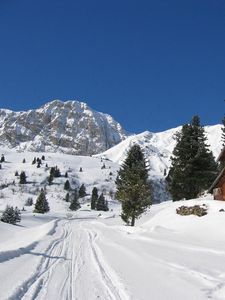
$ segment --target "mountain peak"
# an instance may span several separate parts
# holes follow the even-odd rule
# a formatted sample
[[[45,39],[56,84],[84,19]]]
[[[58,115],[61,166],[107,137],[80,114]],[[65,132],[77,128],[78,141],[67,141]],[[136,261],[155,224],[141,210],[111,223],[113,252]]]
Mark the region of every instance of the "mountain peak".
[[[98,153],[104,151],[120,142],[127,137],[127,133],[118,122],[116,122],[111,116],[96,111],[90,108],[86,103],[75,100],[63,101],[57,99],[47,103],[36,110],[31,110],[23,112],[17,112],[0,110],[0,144],[5,144],[12,148],[16,148],[18,150],[63,152],[72,154],[89,155]]]

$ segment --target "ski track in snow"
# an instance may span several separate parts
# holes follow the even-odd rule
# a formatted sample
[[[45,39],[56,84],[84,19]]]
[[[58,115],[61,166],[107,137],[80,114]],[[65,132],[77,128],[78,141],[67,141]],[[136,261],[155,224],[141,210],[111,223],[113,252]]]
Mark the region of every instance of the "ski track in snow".
[[[43,251],[43,256],[34,274],[20,285],[8,299],[11,300],[32,300],[36,299],[40,300],[48,299],[79,300],[83,299],[88,300],[96,299],[113,300],[125,300],[129,298],[122,286],[120,281],[114,273],[111,279],[111,272],[112,272],[104,261],[100,250],[95,243],[96,232],[85,228],[84,221],[69,220],[71,221],[65,221],[57,228],[61,235],[51,243],[47,250]],[[30,254],[35,253],[35,247]],[[29,255],[27,252],[23,255]]]
[[[124,232],[120,232],[115,228],[111,227],[95,221],[90,222],[84,219],[62,220],[57,220],[57,225],[51,233],[46,236],[47,244],[41,240],[31,248],[2,262],[3,265],[8,263],[15,264],[15,268],[22,268],[25,261],[38,256],[40,258],[37,264],[33,266],[35,271],[30,270],[29,276],[20,283],[16,283],[14,290],[11,291],[11,295],[2,298],[0,293],[1,300],[5,299],[10,300],[58,300],[114,300],[149,299],[145,296],[140,298],[132,295],[132,288],[127,278],[118,274],[111,266],[114,266],[106,258],[98,241],[100,240],[107,244],[107,236],[110,241],[109,245],[112,252],[128,262],[133,263],[136,267],[141,269],[148,260],[149,268],[163,270],[164,274],[173,274],[173,277],[194,286],[198,285],[203,294],[203,299],[224,300],[225,284],[224,285],[225,271],[222,265],[219,272],[210,269],[210,263],[208,266],[200,265],[195,261],[196,251],[202,257],[202,261],[217,259],[225,256],[225,252],[194,246],[182,245],[179,253],[179,246],[177,242],[167,240],[159,240],[154,238],[154,236],[144,238],[135,234],[128,235]],[[193,256],[193,264],[187,263],[191,256]],[[114,242],[110,240],[112,236],[119,237]],[[133,248],[133,242],[137,242],[139,239],[139,243]],[[125,243],[117,243],[123,239]],[[153,288],[150,283],[149,292]],[[167,299],[164,295],[159,299]],[[144,249],[148,249],[147,253]],[[173,255],[177,253],[177,257]]]

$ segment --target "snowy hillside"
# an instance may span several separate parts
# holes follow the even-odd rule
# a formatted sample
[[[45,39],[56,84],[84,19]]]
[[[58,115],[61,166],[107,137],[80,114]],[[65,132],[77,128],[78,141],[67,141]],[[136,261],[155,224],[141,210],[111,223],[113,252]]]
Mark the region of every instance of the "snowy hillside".
[[[171,199],[167,190],[165,182],[165,177],[168,173],[171,163],[170,157],[176,144],[176,141],[174,136],[176,132],[180,131],[181,127],[177,128],[172,129],[162,132],[156,133],[152,133],[147,131],[137,135],[133,135],[128,138],[117,145],[111,148],[105,152],[95,156],[98,157],[102,157],[108,159],[113,162],[121,164],[126,157],[127,153],[131,146],[135,144],[139,144],[145,154],[146,162],[149,167],[149,177],[152,182],[153,192],[153,202],[160,202]],[[213,152],[216,159],[222,148],[221,135],[221,125],[215,125],[213,126],[206,126],[205,129],[206,134],[210,148]]]
[[[84,156],[78,156],[56,153],[36,153],[30,152],[22,153],[18,153],[12,150],[5,148],[0,148],[0,153],[4,153],[5,158],[5,162],[1,164],[2,167],[0,171],[0,210],[3,210],[7,204],[17,206],[21,209],[25,204],[27,199],[31,197],[35,203],[38,194],[41,188],[45,188],[48,196],[48,200],[50,204],[50,210],[55,212],[60,211],[67,211],[69,204],[65,202],[66,191],[64,189],[64,182],[68,179],[70,183],[72,189],[79,188],[81,184],[85,184],[87,195],[91,193],[93,187],[95,186],[107,196],[111,195],[112,198],[115,187],[114,183],[117,173],[118,165],[109,161],[103,161],[99,158],[96,158]],[[59,169],[62,176],[54,179],[53,184],[49,186],[47,178],[50,176],[50,168],[57,166]],[[23,171],[25,171],[27,178],[27,184],[19,184],[19,176],[15,176],[16,170],[19,174]],[[40,157],[44,155],[45,159],[42,163],[41,167],[37,169],[37,164],[31,165],[34,158]],[[32,211],[34,207],[26,207],[26,210]],[[68,174],[68,178],[65,178],[66,171]],[[82,172],[80,172],[80,168],[82,168]],[[25,163],[22,162],[25,158]],[[105,165],[104,169],[101,168]]]
[[[157,133],[152,133],[148,131],[144,132],[140,134],[130,136],[125,140],[101,154],[100,156],[104,157],[114,162],[121,164],[125,158],[127,154],[127,152],[133,144],[139,144],[144,152],[147,159],[149,163],[150,168],[150,172],[152,176],[156,175],[157,176],[164,175],[164,170],[168,171],[170,164],[170,158],[172,155],[173,150],[176,144],[176,141],[174,135],[181,130],[181,126],[180,127]],[[206,126],[205,128],[206,136],[208,140],[208,143],[215,157],[217,158],[221,150],[222,146],[221,137],[222,133],[221,129],[221,125],[216,125],[212,126]]]
[[[39,109],[22,112],[15,112],[4,109],[0,109],[0,144],[19,150],[28,151],[61,152],[71,154],[84,155],[88,155],[101,152],[115,145],[127,137],[126,131],[110,115],[101,113],[93,110],[86,103],[75,101],[69,101],[63,102],[59,100],[55,100],[46,104]]]

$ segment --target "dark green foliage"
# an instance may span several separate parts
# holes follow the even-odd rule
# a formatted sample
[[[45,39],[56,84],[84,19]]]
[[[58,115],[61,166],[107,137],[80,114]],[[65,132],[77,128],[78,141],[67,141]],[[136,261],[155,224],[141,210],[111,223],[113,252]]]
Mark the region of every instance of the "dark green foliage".
[[[23,170],[20,174],[20,178],[19,183],[22,184],[26,184],[27,183],[26,176],[25,172]]]
[[[73,198],[69,207],[69,209],[70,209],[74,211],[78,210],[81,206],[80,205],[78,198],[78,194],[76,189],[75,192],[73,196]]]
[[[70,201],[70,196],[68,192],[67,193],[65,197],[65,201],[68,202]]]
[[[106,168],[105,163],[104,163],[101,168],[101,169],[105,169]]]
[[[35,156],[32,162],[32,165],[36,164],[36,160],[37,162],[36,158]]]
[[[37,168],[40,168],[41,166],[40,160],[37,164]]]
[[[28,197],[28,198],[25,203],[25,206],[32,206],[33,204],[33,198],[32,197]]]
[[[142,215],[151,204],[150,187],[148,180],[148,171],[146,167],[144,156],[139,145],[133,145],[129,151],[127,157],[119,171],[116,181],[117,188],[116,197],[122,204],[122,211],[121,218],[129,225],[134,226],[136,219]]]
[[[25,157],[23,160],[23,163],[26,163]]]
[[[83,172],[82,166],[81,168],[80,166],[79,172]]]
[[[98,190],[95,186],[92,190],[91,203],[91,209],[95,210],[96,209],[96,205],[98,198]]]
[[[68,178],[68,172],[65,173],[65,178]]]
[[[51,167],[50,171],[50,175],[52,175],[54,177],[60,177],[61,175],[61,173],[57,166],[53,167]]]
[[[86,196],[86,188],[84,184],[82,184],[79,189],[79,198],[82,198]]]
[[[222,128],[222,145],[225,146],[225,114],[224,117],[222,121],[223,126],[222,126],[221,130]]]
[[[5,158],[3,154],[2,154],[0,162],[2,163],[5,162]]]
[[[101,194],[98,198],[96,205],[96,210],[99,211],[106,211],[110,210],[108,208],[108,202],[106,201],[104,196],[102,192]]]
[[[69,191],[71,188],[69,180],[66,180],[65,184],[64,185],[64,190],[65,190]]]
[[[48,180],[48,184],[51,185],[52,185],[54,179],[53,175],[50,174],[50,175],[47,180]]]
[[[112,176],[113,174],[110,170],[109,176]]]
[[[43,154],[41,158],[43,160],[45,160],[45,156]]]
[[[17,207],[13,208],[13,206],[11,206],[7,205],[5,210],[3,212],[1,219],[1,221],[7,223],[11,224],[15,224],[21,221],[21,215],[20,211]]]
[[[206,143],[206,139],[204,129],[200,124],[200,120],[198,116],[194,116],[191,123],[183,126],[181,132],[176,135],[177,140],[177,144],[173,152],[172,162],[170,170],[166,179],[168,183],[169,189],[174,201],[180,200],[184,198],[189,199],[196,198],[198,194],[207,189],[211,184],[217,175],[218,169],[211,151],[210,152]]]
[[[41,214],[48,212],[50,210],[49,207],[48,201],[47,201],[44,190],[42,189],[36,201],[35,206],[34,212],[37,213],[43,213]]]

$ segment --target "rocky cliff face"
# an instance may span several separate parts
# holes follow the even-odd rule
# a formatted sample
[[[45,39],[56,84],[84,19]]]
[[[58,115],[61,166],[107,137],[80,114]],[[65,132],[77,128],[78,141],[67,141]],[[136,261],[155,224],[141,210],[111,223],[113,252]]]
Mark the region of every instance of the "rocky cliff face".
[[[70,154],[85,155],[90,155],[102,152],[117,144],[126,138],[128,134],[121,126],[118,122],[117,122],[109,115],[94,111],[86,103],[75,101],[71,101],[63,102],[59,100],[55,100],[37,109],[24,112],[15,112],[3,109],[0,110],[0,144],[15,148],[22,151],[26,150],[31,151],[42,151],[51,152],[56,151]]]

